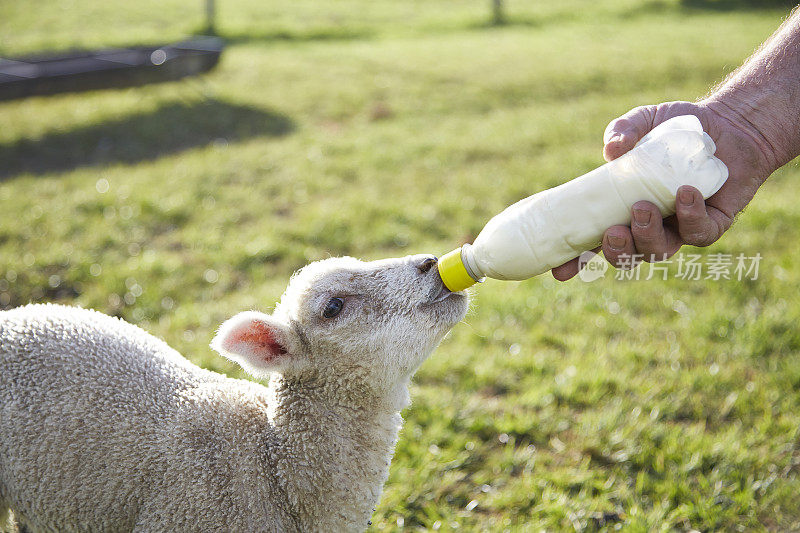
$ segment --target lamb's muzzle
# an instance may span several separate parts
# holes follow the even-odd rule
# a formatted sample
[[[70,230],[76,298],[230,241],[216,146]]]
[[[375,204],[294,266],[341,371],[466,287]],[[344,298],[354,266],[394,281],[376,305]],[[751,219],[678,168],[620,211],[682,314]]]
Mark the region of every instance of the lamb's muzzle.
[[[465,292],[453,293],[444,284],[437,268],[435,268],[439,260],[434,256],[427,256],[418,263],[416,267],[421,274],[426,275],[430,275],[433,279],[434,284],[429,301],[424,302],[423,305],[428,305],[440,302],[452,296],[456,296],[465,297]]]

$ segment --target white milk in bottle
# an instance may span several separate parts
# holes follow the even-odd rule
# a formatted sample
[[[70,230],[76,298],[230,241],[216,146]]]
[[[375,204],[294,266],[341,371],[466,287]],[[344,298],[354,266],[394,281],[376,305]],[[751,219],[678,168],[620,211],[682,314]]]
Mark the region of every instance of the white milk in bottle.
[[[694,185],[707,199],[723,185],[728,175],[727,166],[714,156],[715,143],[703,130],[698,118],[690,114],[672,118],[657,126],[637,143],[632,150],[615,160],[557,187],[537,193],[512,205],[489,221],[471,246],[467,244],[443,257],[439,262],[439,272],[446,287],[455,292],[466,288],[485,277],[503,280],[524,280],[542,273],[598,246],[606,229],[613,225],[630,224],[632,205],[642,199],[656,204],[664,217],[674,213],[677,190],[682,185]]]

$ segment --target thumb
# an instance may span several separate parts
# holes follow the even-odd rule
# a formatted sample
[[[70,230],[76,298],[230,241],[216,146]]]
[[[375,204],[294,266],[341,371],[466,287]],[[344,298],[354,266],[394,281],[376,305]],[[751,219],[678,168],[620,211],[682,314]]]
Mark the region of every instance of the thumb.
[[[611,121],[604,132],[604,147],[603,154],[606,161],[612,161],[632,149],[636,143],[654,127],[654,122],[656,106],[642,106],[635,108],[618,118]]]

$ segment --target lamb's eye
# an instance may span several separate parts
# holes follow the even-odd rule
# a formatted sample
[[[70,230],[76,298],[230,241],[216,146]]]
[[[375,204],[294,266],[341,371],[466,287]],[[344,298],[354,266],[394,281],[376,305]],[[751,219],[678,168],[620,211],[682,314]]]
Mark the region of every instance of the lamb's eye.
[[[322,316],[327,319],[333,318],[339,314],[344,306],[344,302],[341,298],[333,297],[328,302],[324,310],[323,311]]]

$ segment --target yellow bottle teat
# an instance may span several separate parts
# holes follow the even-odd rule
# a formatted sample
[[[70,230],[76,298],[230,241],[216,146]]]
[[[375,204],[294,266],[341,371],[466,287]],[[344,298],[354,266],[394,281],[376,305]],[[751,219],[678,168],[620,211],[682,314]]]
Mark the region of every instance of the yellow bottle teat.
[[[438,272],[445,286],[452,292],[459,292],[477,283],[477,281],[471,277],[463,263],[461,256],[461,247],[444,255],[438,262]]]

